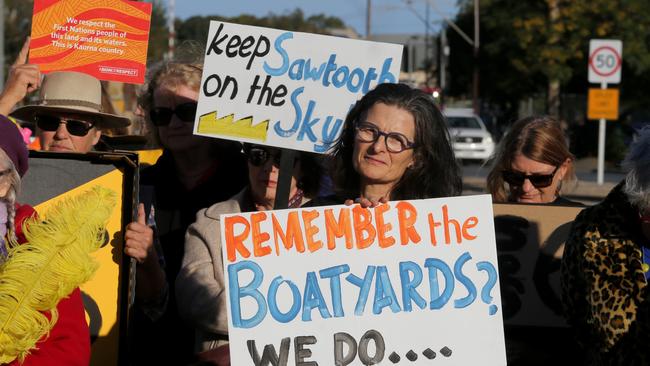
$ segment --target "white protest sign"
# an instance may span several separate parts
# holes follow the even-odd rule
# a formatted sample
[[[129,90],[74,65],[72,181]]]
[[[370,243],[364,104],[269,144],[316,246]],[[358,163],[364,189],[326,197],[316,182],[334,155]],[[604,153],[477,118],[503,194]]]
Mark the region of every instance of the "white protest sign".
[[[344,119],[351,107],[360,97],[379,83],[398,81],[401,62],[402,46],[334,37],[212,21],[206,46],[205,61],[194,132],[200,135],[313,152],[324,153],[341,132]]]
[[[590,39],[588,67],[588,79],[590,83],[604,83],[613,84],[620,83],[621,78],[622,56],[622,41],[616,40]]]
[[[405,363],[419,365],[439,364],[444,365],[506,365],[506,360],[491,196],[482,195],[437,199],[391,202],[372,209],[364,209],[357,205],[221,215],[221,232],[229,322],[230,357],[232,365],[313,365],[361,365]]]

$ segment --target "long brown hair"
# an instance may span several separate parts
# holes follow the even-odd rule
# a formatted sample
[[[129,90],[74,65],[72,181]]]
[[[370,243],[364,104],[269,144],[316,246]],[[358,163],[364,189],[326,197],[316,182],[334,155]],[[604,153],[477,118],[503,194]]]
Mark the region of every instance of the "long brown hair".
[[[510,169],[515,156],[520,154],[532,160],[557,167],[563,164],[568,158],[571,162],[576,159],[569,149],[566,136],[557,120],[549,116],[531,116],[519,120],[514,123],[510,130],[499,144],[494,158],[495,163],[487,178],[487,187],[493,198],[493,202],[506,202],[508,198],[508,190],[502,176],[502,171]],[[573,164],[570,164],[565,175],[564,181],[576,181]]]

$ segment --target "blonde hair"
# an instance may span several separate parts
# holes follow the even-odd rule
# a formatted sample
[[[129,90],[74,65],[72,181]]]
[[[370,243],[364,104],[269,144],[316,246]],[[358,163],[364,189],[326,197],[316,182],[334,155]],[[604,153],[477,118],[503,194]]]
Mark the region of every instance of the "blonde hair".
[[[15,218],[15,208],[16,198],[20,191],[21,179],[12,161],[3,149],[0,147],[0,171],[10,170],[9,176],[0,176],[0,179],[9,179],[9,188],[6,195],[0,199],[6,202],[9,228],[8,233],[8,237],[10,241],[16,241],[15,232],[15,226],[14,222]]]
[[[138,104],[145,114],[145,119],[149,133],[149,141],[159,146],[158,129],[152,122],[150,118],[149,111],[154,105],[154,93],[158,88],[162,86],[174,89],[180,86],[186,86],[197,91],[199,91],[203,69],[203,56],[201,47],[195,42],[184,42],[178,49],[177,57],[170,60],[165,60],[158,63],[151,67],[148,73],[147,82],[143,85],[138,94]]]
[[[502,172],[510,169],[515,157],[520,154],[534,161],[558,167],[568,159],[571,161],[563,180],[569,183],[576,181],[574,168],[572,162],[576,159],[569,150],[566,136],[562,130],[558,121],[551,116],[532,116],[518,120],[512,125],[511,129],[498,145],[494,158],[495,163],[487,178],[487,187],[495,202],[507,202],[509,193],[506,183],[503,179]]]

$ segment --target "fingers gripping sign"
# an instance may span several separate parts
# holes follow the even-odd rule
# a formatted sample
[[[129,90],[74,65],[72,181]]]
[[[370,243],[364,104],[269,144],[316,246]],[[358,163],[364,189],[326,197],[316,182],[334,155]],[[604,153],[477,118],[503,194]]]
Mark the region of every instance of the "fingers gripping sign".
[[[125,254],[133,258],[140,264],[157,263],[157,257],[153,243],[153,230],[147,225],[144,204],[140,203],[138,206],[138,213],[137,220],[127,225],[125,237]]]
[[[38,89],[41,83],[41,75],[38,65],[27,63],[30,43],[30,39],[28,36],[17,58],[11,67],[8,76],[4,89],[0,95],[0,114],[6,115],[10,113],[14,106],[25,98],[26,95]]]

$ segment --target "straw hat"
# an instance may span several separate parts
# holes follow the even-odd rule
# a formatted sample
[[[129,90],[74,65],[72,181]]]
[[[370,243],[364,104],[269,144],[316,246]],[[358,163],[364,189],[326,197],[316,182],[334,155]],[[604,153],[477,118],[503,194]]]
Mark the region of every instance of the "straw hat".
[[[109,128],[124,127],[130,125],[130,119],[112,114],[102,112],[102,88],[99,80],[87,74],[76,72],[64,71],[66,72],[54,72],[46,75],[40,88],[39,99],[36,104],[24,106],[16,109],[10,116],[23,120],[34,122],[34,117],[41,114],[71,113],[90,116],[95,121],[98,128]]]

